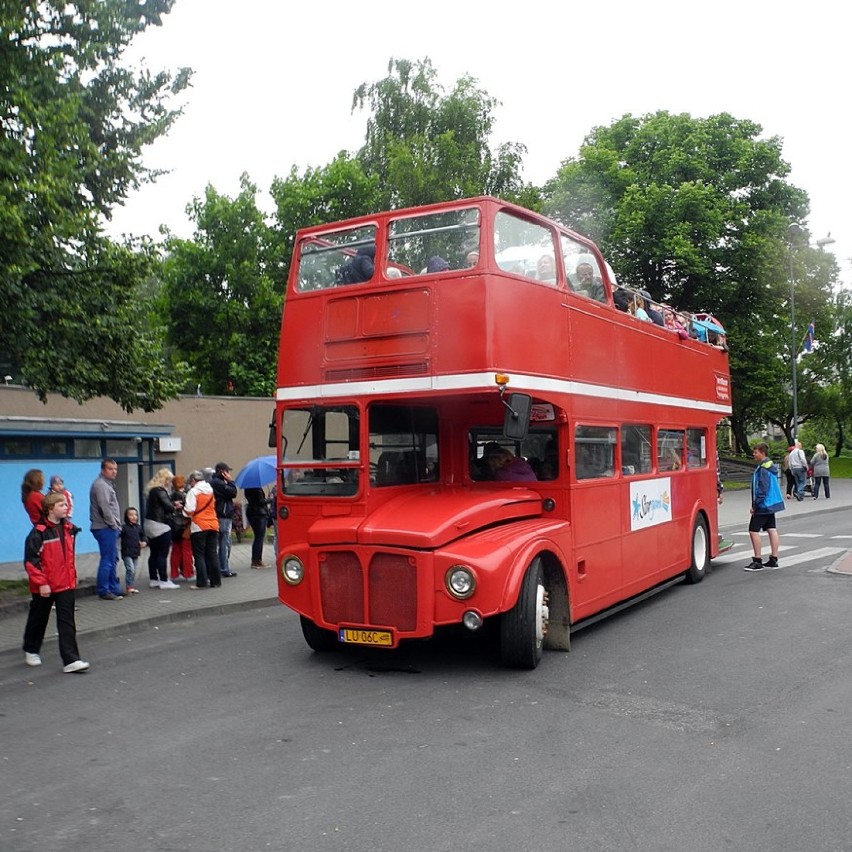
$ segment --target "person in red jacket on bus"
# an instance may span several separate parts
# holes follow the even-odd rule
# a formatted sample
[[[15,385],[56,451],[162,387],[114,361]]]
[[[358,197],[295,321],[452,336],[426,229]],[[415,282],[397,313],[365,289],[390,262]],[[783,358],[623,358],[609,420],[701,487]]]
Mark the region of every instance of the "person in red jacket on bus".
[[[55,604],[59,647],[65,673],[81,673],[89,669],[89,664],[80,658],[76,637],[75,604],[76,573],[74,556],[75,528],[66,519],[68,508],[66,498],[61,494],[52,492],[44,497],[45,518],[34,526],[25,543],[25,566],[29,579],[29,587],[32,597],[23,640],[24,661],[29,666],[41,666],[40,650],[52,608]]]

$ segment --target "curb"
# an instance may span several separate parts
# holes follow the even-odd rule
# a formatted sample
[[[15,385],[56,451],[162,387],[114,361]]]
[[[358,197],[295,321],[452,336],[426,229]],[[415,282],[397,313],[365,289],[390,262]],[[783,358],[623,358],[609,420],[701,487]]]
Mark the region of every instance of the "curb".
[[[163,624],[183,622],[210,615],[222,615],[230,612],[234,612],[271,607],[279,603],[277,596],[272,598],[226,603],[217,605],[147,617],[107,627],[97,628],[77,632],[78,637],[110,637],[142,632],[143,630]],[[12,648],[5,650],[0,650],[0,656],[20,654],[20,648]]]
[[[852,576],[852,552],[848,551],[841,556],[830,566],[825,569],[827,573],[844,576]]]

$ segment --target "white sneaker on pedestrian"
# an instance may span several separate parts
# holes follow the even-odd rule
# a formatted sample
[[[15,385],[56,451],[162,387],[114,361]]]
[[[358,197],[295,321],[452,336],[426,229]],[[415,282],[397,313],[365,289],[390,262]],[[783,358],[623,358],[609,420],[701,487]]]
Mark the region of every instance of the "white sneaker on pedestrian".
[[[63,673],[81,673],[86,671],[90,668],[90,664],[82,660],[77,660],[63,667]]]
[[[169,579],[165,581],[159,581],[159,589],[176,589],[181,588],[177,584],[170,581]]]
[[[160,587],[160,581],[158,580],[153,580],[149,581],[149,588],[152,589],[159,589]]]
[[[35,653],[24,652],[24,658],[25,664],[29,666],[34,667],[38,666],[42,664],[41,658],[39,654]]]

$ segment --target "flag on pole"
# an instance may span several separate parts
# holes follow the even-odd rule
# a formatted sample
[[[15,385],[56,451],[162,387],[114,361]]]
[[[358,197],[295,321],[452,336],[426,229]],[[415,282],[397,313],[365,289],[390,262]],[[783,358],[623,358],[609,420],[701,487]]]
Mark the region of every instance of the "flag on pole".
[[[803,350],[806,355],[810,353],[814,350],[816,342],[814,337],[815,333],[815,326],[814,322],[811,322],[808,327],[807,331],[802,343]]]

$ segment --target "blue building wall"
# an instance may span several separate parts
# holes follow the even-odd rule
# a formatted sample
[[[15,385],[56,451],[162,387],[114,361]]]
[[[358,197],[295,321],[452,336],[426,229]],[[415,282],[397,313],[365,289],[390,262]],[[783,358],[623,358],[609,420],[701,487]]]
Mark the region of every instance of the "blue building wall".
[[[44,472],[46,490],[52,475],[57,474],[63,477],[66,489],[71,492],[74,504],[72,521],[83,530],[77,537],[76,554],[98,553],[97,544],[89,529],[89,491],[92,483],[100,473],[100,459],[90,460],[52,460],[47,468],[43,461],[6,461],[0,464],[0,493],[6,495],[0,504],[0,562],[19,562],[23,568],[24,542],[32,526],[20,499],[21,483],[26,472],[34,467]]]

